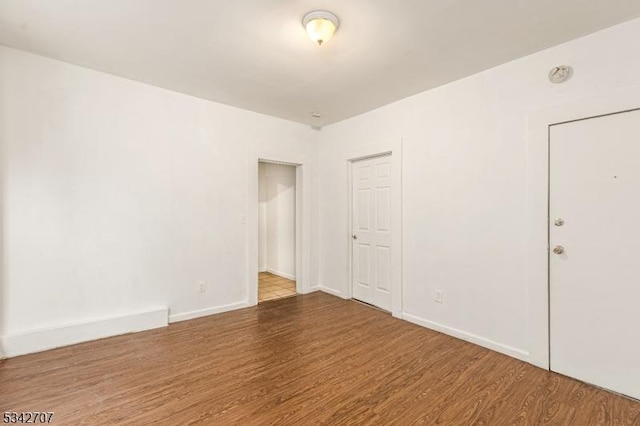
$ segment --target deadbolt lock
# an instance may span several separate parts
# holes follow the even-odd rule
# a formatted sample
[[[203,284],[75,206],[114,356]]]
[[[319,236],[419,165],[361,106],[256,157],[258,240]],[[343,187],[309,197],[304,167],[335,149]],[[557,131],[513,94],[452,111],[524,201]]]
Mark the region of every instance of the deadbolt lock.
[[[565,248],[562,246],[558,245],[553,248],[553,252],[558,255],[563,254],[565,252]]]
[[[559,227],[564,225],[565,222],[564,219],[560,218],[556,218],[554,222],[554,225]]]

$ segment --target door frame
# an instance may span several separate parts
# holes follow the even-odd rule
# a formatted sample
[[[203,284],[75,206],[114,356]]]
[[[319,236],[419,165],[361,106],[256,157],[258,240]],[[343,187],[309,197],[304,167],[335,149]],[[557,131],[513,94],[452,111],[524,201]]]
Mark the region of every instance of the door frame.
[[[640,87],[550,107],[528,114],[528,129],[526,163],[527,228],[526,243],[526,280],[527,284],[529,321],[528,328],[529,346],[528,361],[536,366],[550,370],[550,323],[549,319],[550,307],[549,215],[550,175],[549,157],[550,153],[550,128],[555,125],[633,110],[640,108]]]
[[[311,291],[310,278],[310,238],[311,234],[310,223],[310,209],[306,209],[310,196],[311,182],[310,160],[298,156],[279,153],[255,152],[249,154],[248,169],[249,173],[246,227],[247,231],[247,252],[246,278],[247,302],[248,306],[255,306],[258,302],[258,279],[259,269],[258,265],[259,213],[259,163],[261,162],[290,165],[296,167],[295,215],[296,267],[296,292],[302,295]]]
[[[346,287],[344,291],[344,298],[353,299],[353,244],[352,240],[353,230],[353,163],[361,160],[389,155],[391,159],[391,181],[392,185],[391,206],[392,251],[391,268],[391,315],[397,318],[402,318],[403,309],[402,296],[403,289],[402,276],[402,138],[374,145],[364,146],[360,149],[349,152],[344,159],[347,172],[347,231],[346,238],[348,250],[348,261]]]

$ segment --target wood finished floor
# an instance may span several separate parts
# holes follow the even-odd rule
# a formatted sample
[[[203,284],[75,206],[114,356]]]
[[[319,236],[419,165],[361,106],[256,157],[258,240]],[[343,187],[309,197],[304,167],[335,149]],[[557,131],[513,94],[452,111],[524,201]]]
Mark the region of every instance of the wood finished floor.
[[[10,359],[0,363],[0,411],[55,411],[52,424],[67,425],[159,424],[254,425],[364,424],[387,425],[640,425],[640,403],[633,401],[488,350],[394,318],[373,308],[320,293],[268,301],[255,307],[174,324],[166,328],[112,338]]]

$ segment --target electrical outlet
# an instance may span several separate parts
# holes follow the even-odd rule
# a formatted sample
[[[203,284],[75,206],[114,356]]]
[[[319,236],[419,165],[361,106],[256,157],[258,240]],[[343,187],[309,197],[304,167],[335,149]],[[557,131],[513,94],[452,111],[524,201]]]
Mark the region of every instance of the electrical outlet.
[[[438,289],[437,288],[435,295],[435,299],[433,300],[437,303],[444,303],[444,293],[442,290]]]
[[[206,291],[206,285],[205,281],[199,281],[198,283],[197,281],[196,288],[198,293],[205,293]]]

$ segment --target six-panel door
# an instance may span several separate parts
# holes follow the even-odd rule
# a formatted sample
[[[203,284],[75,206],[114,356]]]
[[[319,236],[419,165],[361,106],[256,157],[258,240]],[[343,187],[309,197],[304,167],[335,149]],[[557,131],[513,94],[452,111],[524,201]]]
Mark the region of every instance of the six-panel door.
[[[391,310],[391,232],[391,156],[387,155],[353,162],[352,167],[352,202],[352,251],[352,274],[353,298],[376,306],[388,311]]]

